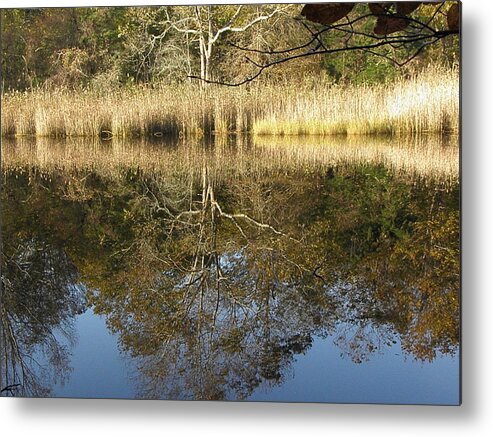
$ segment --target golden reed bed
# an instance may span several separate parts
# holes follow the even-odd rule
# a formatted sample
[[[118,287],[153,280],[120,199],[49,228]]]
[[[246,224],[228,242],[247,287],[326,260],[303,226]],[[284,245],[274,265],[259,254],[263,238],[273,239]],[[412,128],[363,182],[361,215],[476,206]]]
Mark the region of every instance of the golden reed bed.
[[[135,88],[128,90],[117,90],[110,94],[102,94],[91,91],[39,90],[33,92],[5,94],[2,98],[1,136],[84,137],[124,138],[143,136],[201,136],[210,134],[251,133],[257,136],[269,135],[397,134],[459,132],[459,78],[457,70],[431,67],[419,75],[387,84],[370,86],[346,86],[311,80],[279,86],[252,83],[250,87],[231,88],[218,86],[201,87],[197,84]]]

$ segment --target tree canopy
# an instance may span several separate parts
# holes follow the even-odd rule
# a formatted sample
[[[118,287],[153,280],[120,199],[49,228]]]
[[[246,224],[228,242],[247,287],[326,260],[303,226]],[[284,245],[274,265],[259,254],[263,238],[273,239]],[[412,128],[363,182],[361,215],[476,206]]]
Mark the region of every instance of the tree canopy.
[[[179,6],[145,7],[3,9],[1,13],[2,61],[2,86],[4,90],[21,90],[44,86],[109,88],[139,83],[176,82],[198,79],[203,81],[238,85],[258,78],[262,80],[305,74],[324,74],[333,80],[378,81],[386,80],[399,71],[410,72],[431,61],[447,64],[458,63],[460,7],[458,2],[389,2],[385,3],[341,3],[319,4]]]

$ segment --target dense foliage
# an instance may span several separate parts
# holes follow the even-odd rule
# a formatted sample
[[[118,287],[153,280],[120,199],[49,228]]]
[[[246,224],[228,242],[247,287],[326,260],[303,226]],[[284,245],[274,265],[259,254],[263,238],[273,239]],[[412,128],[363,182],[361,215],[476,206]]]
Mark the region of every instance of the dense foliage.
[[[227,81],[239,80],[250,75],[255,66],[246,59],[246,55],[255,62],[262,62],[267,53],[303,44],[306,40],[306,29],[298,18],[302,5],[275,6],[271,5],[244,5],[239,12],[236,6],[224,6],[180,7],[142,7],[7,9],[1,10],[2,26],[2,90],[23,90],[43,86],[88,87],[103,89],[143,82],[181,82],[193,75]],[[378,57],[366,51],[349,51],[335,54],[304,57],[281,65],[262,74],[262,79],[287,77],[295,71],[297,77],[308,74],[326,74],[336,80],[363,82],[380,82],[394,77],[400,68],[381,55],[394,49],[388,46]],[[406,72],[416,69],[432,60],[449,65],[458,62],[458,47],[456,36],[446,38],[424,49],[416,61],[401,68]],[[346,37],[343,32],[332,31],[324,34],[325,45],[340,44]],[[259,50],[246,54],[238,46]],[[372,22],[365,22],[362,26],[372,26]],[[423,15],[428,12],[423,6]],[[258,20],[263,16],[269,19]]]

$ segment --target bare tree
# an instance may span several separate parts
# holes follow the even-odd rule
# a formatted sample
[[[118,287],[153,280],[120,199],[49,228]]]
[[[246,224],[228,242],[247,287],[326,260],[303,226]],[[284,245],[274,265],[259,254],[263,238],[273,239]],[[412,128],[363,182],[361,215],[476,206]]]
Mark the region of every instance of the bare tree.
[[[285,12],[288,5],[273,5],[258,7],[247,7],[243,4],[233,6],[208,6],[182,7],[166,7],[166,19],[164,23],[165,31],[155,38],[163,38],[168,32],[173,31],[187,36],[190,44],[198,46],[200,61],[200,75],[192,75],[189,77],[200,79],[205,82],[212,82],[212,64],[214,48],[229,33],[244,32],[260,23],[271,19]]]
[[[256,69],[253,74],[238,82],[228,83],[211,80],[209,75],[199,77],[203,80],[230,86],[238,86],[256,79],[267,69],[291,61],[317,55],[337,54],[341,52],[364,51],[384,58],[398,66],[403,66],[415,58],[427,47],[436,43],[444,38],[460,34],[460,4],[456,2],[443,2],[405,2],[359,3],[350,2],[321,4],[308,4],[303,7],[299,15],[292,18],[300,23],[300,31],[305,34],[304,42],[296,46],[277,49],[259,49],[249,46],[233,46],[245,54],[245,59]],[[262,57],[263,61],[257,61],[253,56]],[[331,44],[327,44],[327,39],[331,39]]]

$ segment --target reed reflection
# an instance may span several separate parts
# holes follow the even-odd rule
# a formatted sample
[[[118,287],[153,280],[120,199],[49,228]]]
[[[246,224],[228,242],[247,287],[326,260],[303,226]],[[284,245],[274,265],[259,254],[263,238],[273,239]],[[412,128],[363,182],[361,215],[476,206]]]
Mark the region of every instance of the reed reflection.
[[[308,351],[315,337],[334,335],[341,352],[355,362],[363,362],[398,341],[405,353],[418,360],[434,360],[438,354],[456,354],[459,343],[459,233],[457,169],[453,164],[458,151],[453,146],[428,147],[440,157],[448,156],[449,162],[437,172],[409,158],[407,168],[400,157],[415,154],[419,145],[407,151],[405,145],[368,145],[367,153],[351,156],[349,144],[334,144],[328,153],[320,146],[290,144],[271,149],[267,138],[254,144],[238,138],[235,143],[154,145],[114,143],[105,146],[40,143],[23,155],[12,144],[3,158],[5,211],[20,211],[20,216],[39,217],[36,226],[56,233],[87,290],[87,298],[97,313],[105,315],[112,330],[119,335],[121,345],[139,364],[138,380],[141,397],[180,399],[245,399],[261,384],[279,385],[288,377],[294,357]],[[20,220],[15,226],[31,226],[30,220]],[[46,205],[60,213],[48,217]]]

